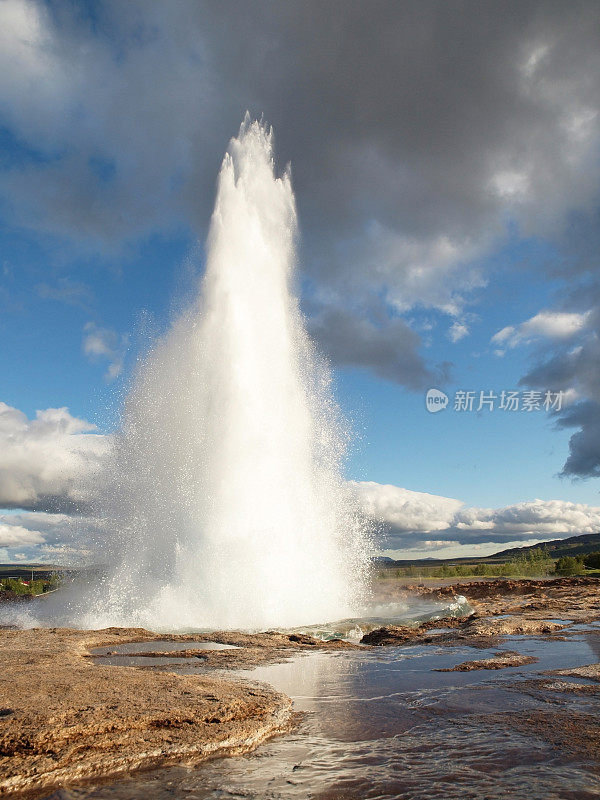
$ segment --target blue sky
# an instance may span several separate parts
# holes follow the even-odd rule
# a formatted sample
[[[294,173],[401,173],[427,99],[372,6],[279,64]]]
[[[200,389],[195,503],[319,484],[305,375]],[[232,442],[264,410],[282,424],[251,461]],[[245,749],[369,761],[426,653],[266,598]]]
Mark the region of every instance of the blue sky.
[[[68,407],[70,417],[96,424],[99,437],[117,429],[119,405],[136,360],[194,291],[203,269],[203,248],[220,160],[246,109],[274,124],[279,168],[291,162],[301,230],[298,284],[309,330],[332,363],[338,400],[358,435],[347,464],[347,479],[456,499],[467,509],[510,510],[515,526],[473,523],[471,538],[457,534],[466,523],[449,518],[447,526],[398,522],[400,496],[390,499],[382,489],[380,522],[389,527],[388,551],[437,552],[428,542],[447,541],[454,552],[597,530],[600,463],[598,226],[600,113],[595,89],[600,73],[594,3],[504,5],[477,15],[425,3],[420,7],[384,3],[364,18],[357,3],[347,12],[334,3],[327,18],[318,4],[293,2],[278,10],[198,3],[81,3],[1,0],[0,111],[0,401],[32,420],[38,410]],[[550,390],[566,393],[560,414],[486,412],[428,414],[423,397],[430,386],[446,391]],[[39,488],[14,496],[4,488],[6,518],[23,515],[21,529],[39,530],[47,547],[59,546],[34,515],[54,513],[61,505],[45,507],[39,477],[13,453],[3,465],[0,451],[0,487],[15,483]],[[569,505],[541,506],[523,522],[515,507],[538,500]],[[389,44],[366,52],[356,37],[361,25],[373,40]],[[19,545],[1,550],[10,559]],[[9,425],[6,443],[16,441]]]
[[[49,272],[48,262],[57,250],[44,236],[6,232],[2,238],[4,304],[2,317],[4,402],[33,416],[39,408],[67,406],[73,415],[94,421],[106,433],[118,424],[119,401],[131,367],[154,333],[164,330],[181,299],[186,297],[203,267],[202,250],[191,234],[145,238],[132,253],[113,259],[78,258]],[[342,367],[336,371],[336,396],[358,435],[347,468],[348,478],[396,484],[414,490],[461,498],[470,505],[503,506],[536,497],[596,504],[598,489],[595,481],[575,481],[558,476],[568,448],[569,433],[556,430],[550,413],[457,412],[450,407],[436,416],[426,411],[423,391],[412,391],[372,375],[363,368]],[[455,343],[447,339],[448,318],[436,312],[416,311],[414,325],[432,324],[425,350],[431,362],[453,361],[454,379],[441,386],[452,397],[458,389],[481,391],[524,390],[517,385],[528,364],[529,347],[499,359],[489,341],[500,328],[533,316],[540,306],[540,294],[515,291],[523,280],[515,273],[480,291],[475,313],[479,316],[471,335]],[[118,380],[106,380],[108,358],[88,358],[83,351],[84,327],[91,322],[127,337],[126,366]],[[521,256],[523,248],[518,244],[501,254],[505,265]],[[548,304],[559,287],[543,286]],[[509,310],[498,299],[516,296]],[[529,246],[529,257],[540,258],[534,246]],[[56,294],[48,297],[43,287],[51,287]]]

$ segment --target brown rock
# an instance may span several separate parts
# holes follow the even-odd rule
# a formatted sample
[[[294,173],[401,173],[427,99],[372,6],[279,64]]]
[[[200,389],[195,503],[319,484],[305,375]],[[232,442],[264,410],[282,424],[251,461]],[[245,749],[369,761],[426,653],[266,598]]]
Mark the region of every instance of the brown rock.
[[[570,668],[551,671],[546,673],[559,676],[583,678],[600,682],[600,663],[593,663],[593,664]]]
[[[186,676],[131,668],[96,665],[92,659],[83,657],[91,647],[166,637],[138,629],[111,629],[93,632],[64,629],[0,630],[0,658],[4,676],[0,689],[0,798],[45,789],[88,778],[118,774],[149,765],[197,761],[212,755],[246,751],[289,724],[291,704],[289,698],[265,686],[210,676]]]
[[[538,662],[537,658],[520,654],[512,651],[497,652],[493,657],[485,659],[464,662],[451,668],[440,668],[433,671],[442,672],[484,670],[495,670],[525,665]]]

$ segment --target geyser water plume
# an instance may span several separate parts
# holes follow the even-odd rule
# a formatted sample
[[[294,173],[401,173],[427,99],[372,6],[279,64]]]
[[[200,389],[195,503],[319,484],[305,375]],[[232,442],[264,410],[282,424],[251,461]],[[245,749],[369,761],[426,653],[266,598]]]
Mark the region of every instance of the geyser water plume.
[[[330,389],[330,375],[307,336],[293,289],[295,260],[296,210],[289,172],[275,176],[271,132],[247,117],[223,160],[208,240],[206,268],[197,300],[154,347],[139,370],[125,404],[121,433],[116,440],[110,496],[103,499],[103,513],[115,536],[103,545],[105,559],[114,565],[78,623],[95,627],[114,624],[167,628],[258,628],[316,623],[356,615],[364,591],[367,556],[363,525],[340,472],[346,437]]]

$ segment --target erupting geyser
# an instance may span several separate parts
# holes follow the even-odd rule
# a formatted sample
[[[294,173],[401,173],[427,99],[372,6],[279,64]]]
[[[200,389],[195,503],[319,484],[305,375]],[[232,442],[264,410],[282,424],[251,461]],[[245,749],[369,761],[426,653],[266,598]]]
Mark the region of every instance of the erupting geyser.
[[[329,369],[317,356],[306,333],[293,289],[295,259],[296,211],[289,173],[275,176],[270,130],[246,117],[238,137],[232,140],[221,168],[208,240],[206,270],[197,300],[154,347],[139,370],[125,406],[121,434],[117,437],[109,498],[104,497],[102,513],[115,536],[103,544],[104,559],[114,566],[77,622],[84,625],[142,625],[152,628],[285,627],[339,619],[356,613],[365,584],[366,545],[363,527],[339,470],[346,439],[330,389]]]

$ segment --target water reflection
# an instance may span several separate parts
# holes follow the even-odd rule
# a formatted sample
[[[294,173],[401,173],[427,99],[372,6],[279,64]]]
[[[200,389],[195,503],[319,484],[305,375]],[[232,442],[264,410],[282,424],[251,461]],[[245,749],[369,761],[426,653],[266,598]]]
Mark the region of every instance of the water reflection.
[[[561,643],[512,636],[505,647],[538,657],[538,664],[504,670],[501,674],[485,672],[434,672],[437,668],[491,655],[494,651],[420,646],[349,652],[316,652],[298,656],[289,662],[238,673],[242,678],[267,682],[294,698],[296,709],[305,713],[298,727],[289,734],[272,740],[250,755],[205,763],[195,769],[182,767],[149,772],[109,786],[73,789],[52,795],[57,800],[133,800],[145,796],[158,800],[222,800],[234,798],[284,800],[313,798],[321,800],[407,799],[528,798],[535,800],[587,800],[600,797],[600,782],[596,766],[584,763],[535,737],[498,722],[498,712],[518,712],[525,716],[541,711],[599,711],[597,698],[563,695],[559,705],[538,694],[518,690],[518,682],[541,671],[597,661],[598,633],[583,634]]]

